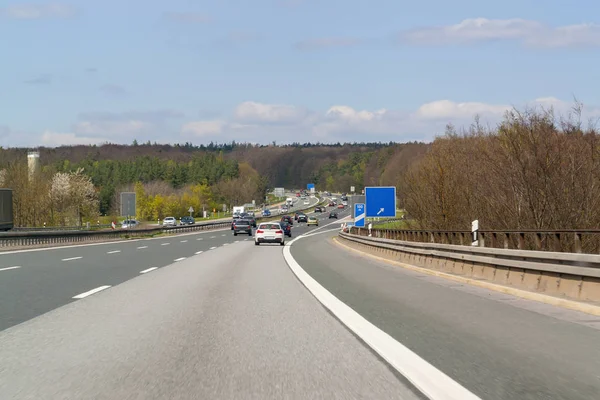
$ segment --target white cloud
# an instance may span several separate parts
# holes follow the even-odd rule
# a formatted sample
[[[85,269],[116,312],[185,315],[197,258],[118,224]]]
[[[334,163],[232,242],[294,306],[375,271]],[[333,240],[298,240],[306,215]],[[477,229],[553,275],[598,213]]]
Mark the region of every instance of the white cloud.
[[[192,136],[200,138],[200,142],[214,141],[218,142],[243,141],[269,143],[274,140],[280,143],[302,142],[395,141],[430,140],[444,132],[446,124],[451,123],[458,127],[471,125],[476,114],[481,118],[481,122],[493,125],[501,121],[506,111],[512,109],[512,105],[475,102],[457,102],[449,100],[439,100],[424,104],[412,111],[382,109],[378,110],[358,110],[346,105],[334,105],[324,112],[316,112],[289,105],[277,105],[252,102],[244,102],[234,109],[230,118],[193,121],[183,125],[182,134],[187,137]],[[526,105],[533,106],[553,107],[559,113],[568,112],[573,104],[551,97],[542,97],[525,104],[516,105],[520,108]],[[600,108],[585,107],[585,115],[595,115],[600,112]]]
[[[47,18],[69,18],[75,15],[76,11],[74,7],[68,4],[60,3],[49,3],[45,4],[27,3],[22,4],[16,4],[1,8],[0,9],[0,16],[11,19],[25,19],[29,20]]]
[[[291,123],[296,122],[307,116],[307,111],[296,106],[258,103],[257,102],[247,101],[237,106],[234,111],[234,116],[237,121],[253,123],[259,122],[266,123]]]
[[[201,121],[191,122],[183,125],[182,132],[185,134],[190,134],[194,136],[201,137],[212,135],[217,135],[222,133],[223,129],[226,125],[225,121],[215,120],[208,121]]]
[[[497,19],[475,18],[473,19],[466,19],[455,25],[419,28],[403,32],[399,36],[399,41],[417,44],[431,45],[460,44],[497,40],[517,40],[529,46],[550,48],[563,47],[600,46],[600,25],[592,24],[582,24],[554,27],[535,21],[522,19]]]
[[[73,133],[62,133],[49,131],[45,131],[42,135],[41,139],[43,144],[48,147],[55,147],[63,145],[86,145],[101,144],[106,142],[106,139],[100,138],[91,137],[79,136]]]

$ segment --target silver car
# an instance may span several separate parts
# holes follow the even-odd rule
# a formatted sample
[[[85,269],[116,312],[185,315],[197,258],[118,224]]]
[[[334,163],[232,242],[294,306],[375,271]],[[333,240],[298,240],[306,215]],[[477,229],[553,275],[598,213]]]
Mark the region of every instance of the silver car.
[[[162,224],[164,227],[167,226],[177,226],[177,220],[173,217],[165,217]]]

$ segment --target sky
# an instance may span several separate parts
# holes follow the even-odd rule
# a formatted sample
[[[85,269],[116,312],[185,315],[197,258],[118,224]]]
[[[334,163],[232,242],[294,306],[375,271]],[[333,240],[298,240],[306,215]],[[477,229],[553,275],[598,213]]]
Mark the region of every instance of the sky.
[[[226,0],[198,1],[118,0],[57,2],[0,0],[0,147],[26,147],[141,142],[209,144],[234,141],[255,143],[431,141],[449,122],[458,127],[468,126],[476,115],[493,127],[509,108],[552,107],[559,113],[568,113],[576,100],[584,105],[584,119],[600,118],[600,67],[600,2],[588,0],[506,0],[499,2],[472,0],[422,0],[418,3],[396,0]]]

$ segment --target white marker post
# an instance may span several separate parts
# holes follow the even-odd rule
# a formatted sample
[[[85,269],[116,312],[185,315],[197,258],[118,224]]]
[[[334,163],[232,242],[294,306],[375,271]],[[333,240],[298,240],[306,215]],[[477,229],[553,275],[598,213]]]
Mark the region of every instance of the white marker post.
[[[367,236],[371,237],[372,236],[371,232],[372,228],[372,223],[369,223],[368,226],[369,235]]]
[[[472,246],[477,246],[479,245],[478,234],[479,226],[479,222],[478,220],[474,220],[473,222],[472,220]]]

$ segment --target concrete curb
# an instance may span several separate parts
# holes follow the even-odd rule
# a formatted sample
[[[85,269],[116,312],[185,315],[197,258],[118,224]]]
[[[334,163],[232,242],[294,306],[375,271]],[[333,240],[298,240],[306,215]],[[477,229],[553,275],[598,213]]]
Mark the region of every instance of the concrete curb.
[[[519,289],[470,278],[450,274],[391,260],[356,249],[343,243],[336,238],[333,238],[333,242],[339,246],[351,251],[373,258],[386,263],[396,265],[413,271],[443,278],[454,281],[471,285],[506,294],[555,306],[573,310],[596,316],[600,316],[600,306],[569,300],[538,293],[531,292]]]

